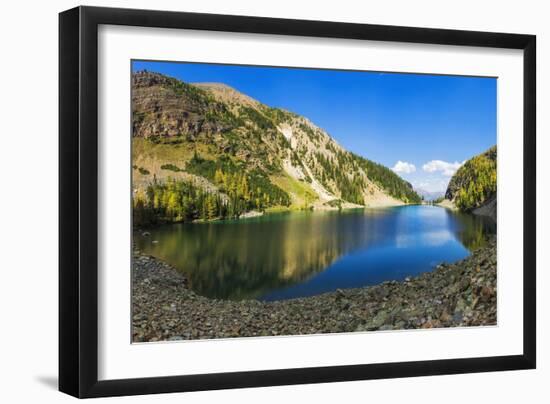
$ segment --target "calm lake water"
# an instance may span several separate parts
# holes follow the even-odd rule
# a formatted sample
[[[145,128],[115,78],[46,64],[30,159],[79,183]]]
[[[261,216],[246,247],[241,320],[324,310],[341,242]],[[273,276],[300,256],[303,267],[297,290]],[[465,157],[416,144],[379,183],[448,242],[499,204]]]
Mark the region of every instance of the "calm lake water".
[[[250,219],[197,224],[172,224],[150,230],[150,236],[134,235],[137,247],[144,252],[164,260],[185,273],[193,291],[212,298],[278,300],[314,295],[335,290],[377,284],[387,280],[398,280],[434,269],[440,262],[452,262],[467,257],[473,249],[484,244],[486,235],[495,231],[495,226],[490,219],[452,212],[440,207],[420,205],[378,209],[362,209],[337,212],[295,212],[272,214]]]

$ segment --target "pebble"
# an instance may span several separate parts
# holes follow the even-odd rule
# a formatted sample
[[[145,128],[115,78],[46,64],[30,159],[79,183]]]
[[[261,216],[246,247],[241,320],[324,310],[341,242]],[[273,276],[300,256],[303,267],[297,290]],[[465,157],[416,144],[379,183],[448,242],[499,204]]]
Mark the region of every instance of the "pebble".
[[[496,284],[496,240],[492,239],[488,244],[465,259],[453,264],[438,265],[434,271],[413,277],[407,276],[403,282],[387,281],[379,285],[362,288],[338,290],[316,296],[275,302],[214,300],[198,295],[188,288],[185,276],[167,264],[155,258],[142,255],[134,250],[133,275],[132,335],[135,342],[262,336],[291,335],[422,328],[426,329],[446,327],[495,325],[497,293]]]

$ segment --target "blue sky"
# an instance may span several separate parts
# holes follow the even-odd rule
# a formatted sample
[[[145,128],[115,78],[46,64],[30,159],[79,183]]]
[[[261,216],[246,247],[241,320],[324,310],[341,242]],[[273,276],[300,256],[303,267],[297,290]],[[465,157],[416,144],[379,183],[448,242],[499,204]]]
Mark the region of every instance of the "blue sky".
[[[280,107],[305,116],[326,131],[344,147],[360,155],[388,166],[417,187],[430,191],[444,191],[452,174],[462,162],[496,144],[496,101],[497,79],[489,78],[324,70],[162,62],[133,61],[133,71],[145,69],[165,74],[189,82],[219,82],[224,83],[272,107]]]

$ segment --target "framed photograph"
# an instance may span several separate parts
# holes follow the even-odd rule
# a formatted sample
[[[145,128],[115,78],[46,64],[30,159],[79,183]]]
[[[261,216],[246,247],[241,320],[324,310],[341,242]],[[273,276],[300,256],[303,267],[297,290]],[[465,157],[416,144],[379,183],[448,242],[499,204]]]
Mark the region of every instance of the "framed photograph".
[[[536,36],[526,35],[157,11],[80,7],[60,13],[59,75],[60,83],[60,258],[59,389],[78,398],[479,372],[536,368],[535,319],[535,162]]]

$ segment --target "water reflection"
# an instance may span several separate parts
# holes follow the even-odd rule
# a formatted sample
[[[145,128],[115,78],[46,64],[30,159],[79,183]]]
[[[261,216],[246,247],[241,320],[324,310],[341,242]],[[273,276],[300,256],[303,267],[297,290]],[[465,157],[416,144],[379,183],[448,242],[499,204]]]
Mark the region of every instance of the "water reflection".
[[[188,275],[191,288],[198,293],[209,297],[235,299],[257,298],[266,300],[283,299],[317,294],[343,287],[356,287],[380,282],[389,279],[398,279],[431,269],[435,263],[460,259],[468,255],[468,251],[483,244],[485,235],[491,231],[490,225],[478,217],[453,213],[445,209],[431,206],[408,206],[399,208],[355,210],[340,212],[307,212],[275,214],[253,219],[204,224],[178,224],[153,229],[148,237],[135,235],[137,247],[149,254],[163,259]]]

